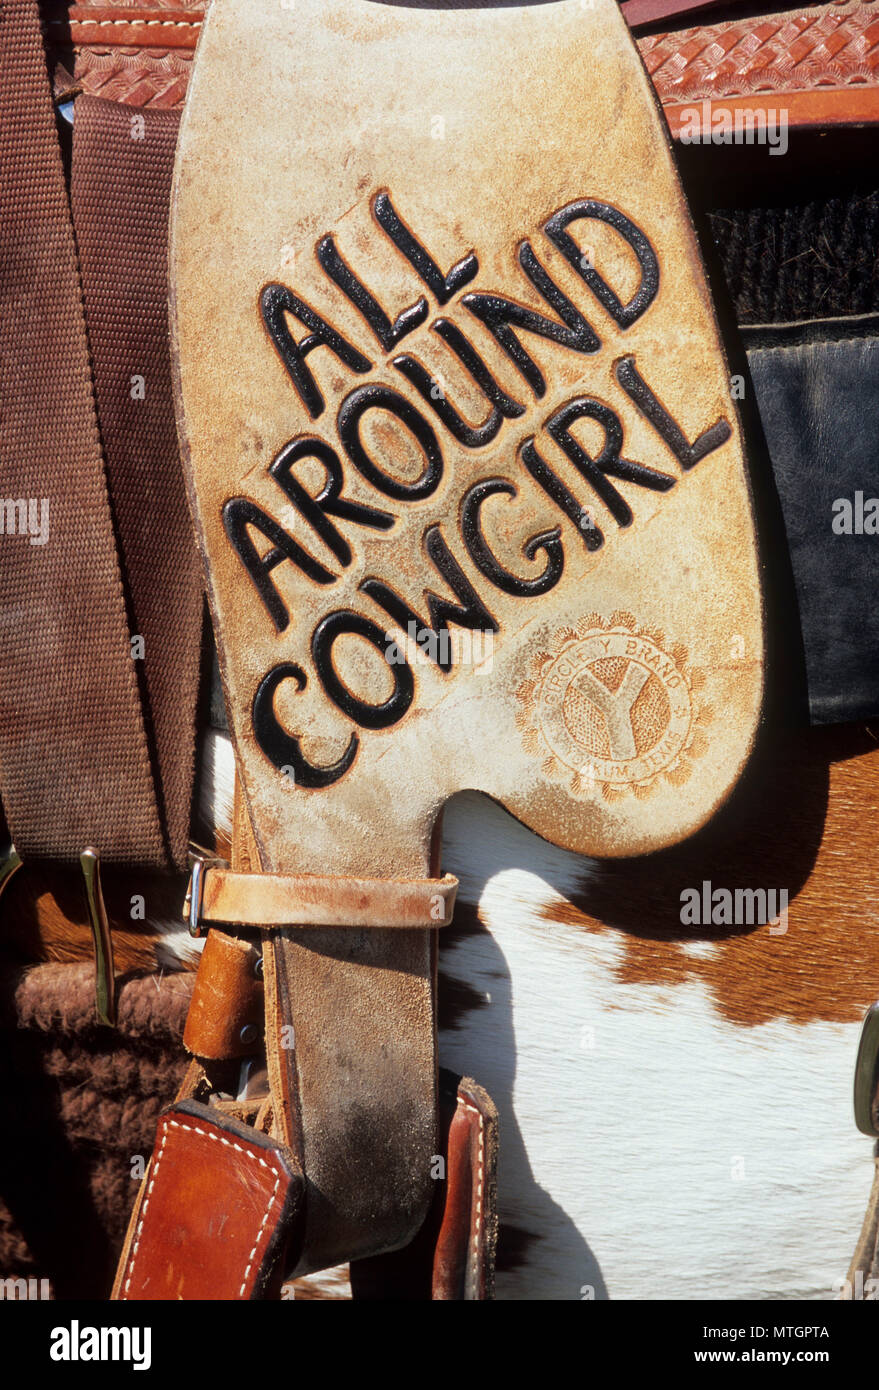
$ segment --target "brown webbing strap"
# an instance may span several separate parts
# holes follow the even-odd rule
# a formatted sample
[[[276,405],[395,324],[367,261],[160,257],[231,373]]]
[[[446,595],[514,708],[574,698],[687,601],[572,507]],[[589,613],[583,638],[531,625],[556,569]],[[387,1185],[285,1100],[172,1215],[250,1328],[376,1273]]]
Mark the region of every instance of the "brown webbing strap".
[[[171,182],[179,121],[178,112],[142,110],[85,95],[75,105],[71,194],[101,435],[128,597],[132,633],[143,637],[143,660],[137,662],[150,744],[154,749],[157,792],[173,856],[178,864],[185,859],[191,801],[203,605],[202,580],[178,454],[168,346],[167,279],[167,235]]]
[[[91,843],[110,861],[158,866],[168,863],[168,847],[159,816],[98,434],[74,238],[35,0],[1,0],[0,17],[0,333],[0,652],[0,790],[10,831],[21,856],[74,860]]]
[[[75,251],[36,8],[32,0],[5,0],[0,17],[0,245],[0,310],[2,314],[0,457],[3,499],[48,506],[48,540],[7,532],[14,507],[6,506],[0,570],[0,766],[8,825],[20,853],[73,860],[90,842],[115,861],[161,863],[164,857],[97,431]]]

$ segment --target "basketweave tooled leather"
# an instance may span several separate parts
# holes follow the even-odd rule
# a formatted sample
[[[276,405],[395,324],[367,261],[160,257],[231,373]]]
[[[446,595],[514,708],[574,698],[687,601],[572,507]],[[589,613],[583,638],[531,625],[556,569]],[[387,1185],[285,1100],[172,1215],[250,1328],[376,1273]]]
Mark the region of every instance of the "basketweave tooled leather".
[[[879,123],[879,50],[876,0],[851,0],[753,12],[751,6],[668,4],[666,0],[625,0],[620,9],[637,36],[638,46],[674,136],[679,135],[683,113],[704,99],[756,108],[771,106],[783,94],[791,128]],[[54,66],[57,93],[74,84],[78,90],[134,105],[181,109],[204,12],[203,0],[194,0],[188,8],[165,3],[151,8],[85,3],[70,7],[48,0],[44,7],[48,48]]]

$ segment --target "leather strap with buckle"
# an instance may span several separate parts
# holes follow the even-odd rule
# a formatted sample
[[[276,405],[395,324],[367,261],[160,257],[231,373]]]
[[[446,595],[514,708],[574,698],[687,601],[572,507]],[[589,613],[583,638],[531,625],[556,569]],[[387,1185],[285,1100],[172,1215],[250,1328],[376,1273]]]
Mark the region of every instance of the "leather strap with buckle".
[[[192,936],[199,936],[205,924],[229,924],[266,930],[286,927],[436,929],[451,924],[458,882],[452,874],[438,879],[406,880],[351,878],[310,875],[244,873],[199,862],[194,866],[184,907],[184,920],[188,920]]]

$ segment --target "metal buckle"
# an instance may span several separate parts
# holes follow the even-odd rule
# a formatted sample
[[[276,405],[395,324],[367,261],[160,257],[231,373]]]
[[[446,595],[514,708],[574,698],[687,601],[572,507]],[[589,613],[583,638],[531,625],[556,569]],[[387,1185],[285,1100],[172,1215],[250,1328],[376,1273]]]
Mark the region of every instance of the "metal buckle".
[[[183,904],[183,920],[188,921],[190,934],[194,938],[202,937],[201,914],[205,874],[210,867],[228,867],[227,861],[197,845],[192,845],[188,857],[190,868],[190,877]]]
[[[114,1028],[116,1021],[115,976],[111,933],[102,893],[100,874],[100,857],[98,851],[90,847],[80,854],[80,863],[84,881],[89,922],[93,937],[96,971],[95,994],[96,1012],[100,1022]],[[23,862],[11,843],[0,855],[0,896]]]
[[[879,1133],[873,1118],[873,1100],[876,1088],[877,1070],[879,1066],[879,1002],[872,1004],[865,1017],[859,1042],[854,1081],[854,1111],[857,1128],[866,1135],[876,1139]]]
[[[116,1027],[115,975],[112,939],[101,886],[99,851],[88,846],[80,855],[80,863],[84,881],[90,928],[92,932],[96,966],[95,995],[96,1012],[100,1022],[111,1027]]]

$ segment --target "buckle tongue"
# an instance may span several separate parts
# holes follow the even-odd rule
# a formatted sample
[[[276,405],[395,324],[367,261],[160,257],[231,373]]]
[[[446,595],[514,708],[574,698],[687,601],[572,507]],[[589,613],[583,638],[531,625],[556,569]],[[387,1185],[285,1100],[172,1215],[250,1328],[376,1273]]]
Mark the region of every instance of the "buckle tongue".
[[[112,939],[102,892],[100,873],[100,855],[94,848],[88,847],[79,856],[84,881],[89,920],[93,938],[96,970],[95,989],[96,1010],[99,1021],[107,1026],[116,1027],[115,977]]]
[[[227,861],[193,844],[189,852],[190,877],[183,903],[183,919],[188,922],[190,934],[194,938],[202,937],[203,931],[201,923],[205,874],[210,867],[227,867]]]

